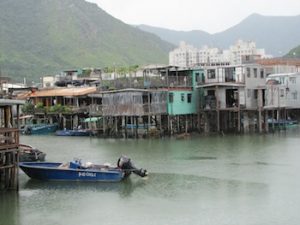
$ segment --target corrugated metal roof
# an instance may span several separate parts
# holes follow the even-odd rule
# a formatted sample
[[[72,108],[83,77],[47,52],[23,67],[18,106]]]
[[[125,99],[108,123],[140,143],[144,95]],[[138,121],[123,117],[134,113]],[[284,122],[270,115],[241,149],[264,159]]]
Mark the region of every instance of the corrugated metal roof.
[[[131,88],[127,88],[125,89],[121,89],[109,91],[100,91],[96,93],[90,94],[89,93],[89,97],[102,98],[103,96],[103,94],[108,94],[124,92],[124,93],[133,92],[141,92],[145,93],[150,92],[150,93],[159,92],[165,92],[169,90],[167,88],[157,89],[139,89]],[[190,89],[192,88],[187,88]]]
[[[25,92],[20,92],[22,93],[17,94],[16,99],[21,100],[26,100],[29,96],[30,98],[31,91],[23,91]]]
[[[96,87],[77,87],[75,88],[59,88],[43,90],[39,90],[31,93],[28,97],[43,97],[60,96],[81,96],[91,94],[97,91]]]
[[[209,87],[219,86],[228,87],[244,87],[245,85],[246,84],[238,83],[207,83],[209,84],[198,85],[197,88],[199,88],[204,87],[202,88]]]

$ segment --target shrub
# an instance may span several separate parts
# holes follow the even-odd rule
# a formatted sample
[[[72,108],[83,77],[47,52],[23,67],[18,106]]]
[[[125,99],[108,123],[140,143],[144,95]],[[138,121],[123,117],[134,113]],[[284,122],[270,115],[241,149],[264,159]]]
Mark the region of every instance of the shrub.
[[[25,114],[34,114],[34,110],[35,106],[30,102],[26,102],[23,106],[22,108],[22,112]]]

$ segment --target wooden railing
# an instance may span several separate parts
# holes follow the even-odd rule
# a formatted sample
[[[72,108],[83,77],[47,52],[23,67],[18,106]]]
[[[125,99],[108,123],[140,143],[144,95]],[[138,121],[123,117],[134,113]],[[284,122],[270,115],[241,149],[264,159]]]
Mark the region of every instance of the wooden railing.
[[[15,128],[0,128],[0,151],[1,151],[9,149],[18,148],[19,144],[19,130]]]
[[[69,106],[72,112],[75,113],[82,113],[90,111],[89,110],[89,106],[85,105],[86,106]]]
[[[102,112],[102,105],[95,104],[91,104],[90,106],[89,104],[89,109],[88,109],[90,114],[93,115],[100,115],[104,114]]]

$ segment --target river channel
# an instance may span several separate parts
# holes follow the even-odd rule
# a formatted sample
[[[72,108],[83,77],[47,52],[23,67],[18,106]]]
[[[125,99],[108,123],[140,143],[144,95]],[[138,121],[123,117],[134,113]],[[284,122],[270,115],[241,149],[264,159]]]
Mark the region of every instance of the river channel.
[[[97,163],[111,162],[115,164],[120,155],[128,155],[138,168],[147,168],[149,175],[146,179],[133,175],[128,179],[120,183],[114,183],[46,182],[31,180],[21,171],[19,177],[20,189],[18,194],[10,193],[0,194],[0,225],[97,225],[101,224],[110,225],[192,225],[296,225],[300,223],[300,128],[294,128],[289,130],[266,135],[250,135],[200,136],[182,140],[171,139],[173,138],[142,140],[104,139],[84,137],[21,136],[21,142],[35,146],[47,153],[46,160],[51,161],[66,162],[76,158]]]

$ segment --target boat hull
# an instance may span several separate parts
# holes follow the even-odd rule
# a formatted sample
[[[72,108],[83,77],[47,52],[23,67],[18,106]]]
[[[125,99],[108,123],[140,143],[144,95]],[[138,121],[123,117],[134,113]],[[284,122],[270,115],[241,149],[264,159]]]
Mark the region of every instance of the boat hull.
[[[59,136],[91,136],[92,134],[92,132],[88,130],[58,130],[57,132],[56,130],[56,135]]]
[[[46,154],[44,153],[37,153],[39,154],[31,153],[20,153],[19,161],[22,162],[30,162],[41,161],[45,161]]]
[[[23,133],[29,135],[39,135],[52,133],[56,131],[58,126],[56,125],[58,124],[35,124],[33,125],[26,125],[24,129]]]
[[[24,144],[19,144],[20,153],[19,156],[19,161],[22,162],[32,162],[41,161],[45,161],[46,154],[43,152],[37,149],[32,147],[32,146]]]
[[[68,181],[86,181],[109,182],[117,182],[121,181],[124,177],[124,171],[117,169],[98,169],[100,170],[82,169],[60,168],[61,163],[38,162],[28,163],[19,163],[20,168],[32,179],[45,180]]]

